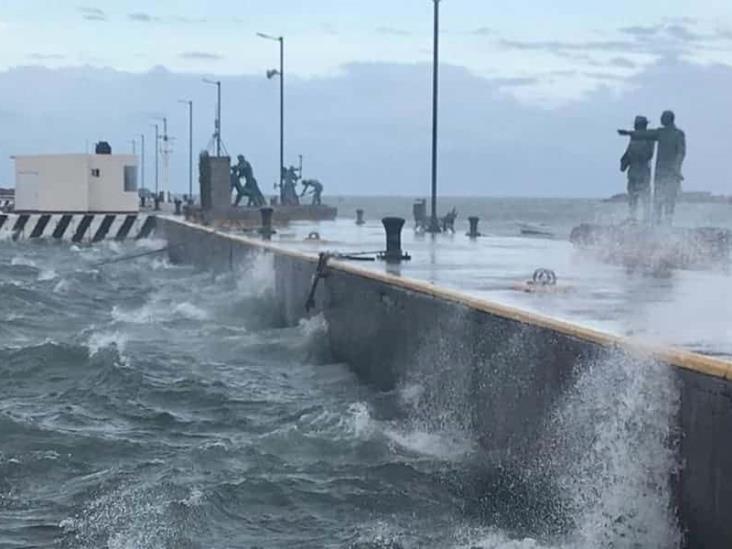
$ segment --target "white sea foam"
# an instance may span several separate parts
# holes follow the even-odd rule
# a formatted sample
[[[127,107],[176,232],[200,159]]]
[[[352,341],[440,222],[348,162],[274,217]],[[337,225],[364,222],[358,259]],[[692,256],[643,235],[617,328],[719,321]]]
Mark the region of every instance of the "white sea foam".
[[[395,445],[412,453],[445,461],[458,461],[475,451],[475,445],[470,438],[463,433],[433,432],[414,430],[405,430],[390,427],[383,430],[385,436]]]
[[[302,333],[308,338],[315,336],[320,336],[327,333],[328,324],[323,314],[319,314],[310,318],[304,318],[299,320],[299,327]]]
[[[117,331],[113,332],[96,332],[91,334],[87,343],[90,355],[93,356],[103,349],[110,347],[115,347],[120,355],[124,352],[128,340],[128,336],[120,332]]]
[[[552,546],[543,545],[533,538],[511,539],[504,533],[494,529],[482,528],[473,528],[461,527],[455,534],[455,543],[451,549],[552,549]]]
[[[269,295],[274,291],[275,280],[274,267],[274,258],[271,254],[257,253],[241,267],[242,275],[237,277],[237,289],[238,293],[258,297]]]
[[[206,311],[191,303],[187,302],[178,303],[173,305],[159,301],[152,301],[137,309],[127,310],[114,306],[111,312],[112,318],[117,321],[132,324],[148,324],[163,321],[169,321],[177,318],[193,320],[205,320],[210,316]]]
[[[67,294],[70,289],[71,285],[69,281],[65,279],[61,279],[55,284],[53,289],[53,293],[60,294]]]
[[[672,369],[655,363],[619,355],[585,366],[575,386],[559,404],[552,424],[547,433],[547,452],[539,467],[548,467],[556,477],[557,485],[569,501],[568,508],[578,526],[573,547],[647,547],[672,548],[680,546],[681,538],[673,506],[670,479],[678,466],[675,449],[674,417],[678,408],[679,397]]]
[[[58,273],[53,269],[42,269],[37,278],[39,282],[40,281],[49,281],[53,280],[58,277]]]
[[[198,507],[203,503],[205,499],[205,495],[203,491],[197,488],[192,488],[187,498],[180,501],[181,504],[187,507]]]
[[[106,547],[110,549],[134,549],[168,547],[177,547],[183,525],[175,523],[175,518],[171,515],[170,500],[164,489],[155,490],[135,487],[121,487],[116,491],[102,495],[88,503],[79,515],[62,520],[59,524],[66,537],[73,539],[76,547],[87,548]]]
[[[22,266],[37,267],[36,262],[31,259],[24,256],[16,256],[11,259],[10,264],[14,266]]]
[[[209,317],[208,313],[204,310],[188,302],[183,302],[176,305],[173,309],[174,315],[193,320],[204,320]]]

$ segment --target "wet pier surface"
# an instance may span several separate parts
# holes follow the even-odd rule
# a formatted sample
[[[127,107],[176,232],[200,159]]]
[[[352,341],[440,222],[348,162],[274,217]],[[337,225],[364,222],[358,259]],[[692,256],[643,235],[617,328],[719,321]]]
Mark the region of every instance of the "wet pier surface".
[[[593,252],[576,249],[568,240],[500,235],[469,239],[462,225],[455,234],[425,235],[416,233],[408,221],[402,234],[402,248],[413,258],[398,265],[388,265],[382,261],[356,261],[361,267],[421,280],[465,292],[470,295],[619,335],[628,336],[652,343],[677,346],[700,353],[732,359],[732,326],[728,321],[732,313],[732,294],[728,264],[713,270],[667,270],[662,272],[604,264]],[[309,253],[321,252],[354,253],[383,250],[385,246],[384,231],[380,221],[372,220],[359,227],[350,219],[340,219],[334,222],[298,222],[279,228],[272,241],[287,248]],[[558,291],[535,293],[521,292],[521,287],[538,268],[552,269],[558,277]],[[320,240],[307,239],[312,232],[318,232]]]

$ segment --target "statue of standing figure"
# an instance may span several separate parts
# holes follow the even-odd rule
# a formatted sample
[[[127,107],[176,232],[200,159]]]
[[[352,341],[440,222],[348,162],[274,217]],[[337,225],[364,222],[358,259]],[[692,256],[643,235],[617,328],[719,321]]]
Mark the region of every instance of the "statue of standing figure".
[[[303,189],[300,197],[304,196],[309,190],[312,197],[312,205],[321,205],[322,203],[321,198],[323,190],[323,185],[319,180],[315,179],[308,179],[306,180],[302,180]]]
[[[654,208],[656,224],[671,224],[675,209],[676,200],[681,189],[681,183],[684,179],[681,169],[686,153],[685,133],[675,125],[675,115],[671,110],[662,112],[661,121],[662,128],[647,130],[618,130],[618,134],[629,136],[636,139],[658,143],[654,180]]]
[[[628,146],[621,159],[620,168],[622,172],[627,172],[628,183],[627,188],[630,219],[636,222],[638,203],[642,205],[642,217],[644,223],[650,223],[651,205],[651,169],[650,165],[654,152],[654,145],[652,141],[644,140],[631,136]],[[634,131],[646,131],[648,124],[647,118],[639,115],[634,119]]]
[[[237,156],[238,162],[231,170],[231,179],[232,187],[238,192],[233,206],[238,206],[245,195],[248,199],[247,206],[261,207],[266,204],[266,200],[260,190],[251,165],[242,154]],[[244,186],[240,185],[242,177],[245,182]]]
[[[288,168],[282,168],[282,183],[281,196],[283,205],[292,206],[299,205],[299,198],[296,189],[296,184],[299,179],[298,170],[293,165]]]

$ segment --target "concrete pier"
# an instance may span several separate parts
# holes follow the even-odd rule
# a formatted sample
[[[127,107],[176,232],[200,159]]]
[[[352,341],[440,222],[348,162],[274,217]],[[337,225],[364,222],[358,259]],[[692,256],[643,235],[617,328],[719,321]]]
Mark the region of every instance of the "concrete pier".
[[[330,347],[335,359],[348,363],[363,381],[388,390],[428,369],[438,388],[434,398],[448,398],[471,427],[490,461],[498,466],[530,468],[547,447],[542,435],[562,397],[572,391],[581,375],[591,375],[593,364],[622,362],[635,376],[647,376],[660,364],[678,395],[678,409],[669,428],[667,443],[677,455],[680,471],[669,471],[678,517],[688,547],[726,548],[732,546],[732,521],[728,520],[732,498],[732,363],[676,349],[653,347],[610,334],[503,305],[424,282],[370,269],[354,263],[332,260],[328,264],[328,277],[322,280],[315,297],[315,313],[322,313],[328,322]],[[172,218],[159,218],[157,231],[170,243],[171,260],[196,264],[204,268],[230,269],[258,254],[268,254],[274,263],[276,294],[283,320],[293,324],[305,315],[305,302],[318,261],[316,254],[292,250],[277,244],[225,233]]]

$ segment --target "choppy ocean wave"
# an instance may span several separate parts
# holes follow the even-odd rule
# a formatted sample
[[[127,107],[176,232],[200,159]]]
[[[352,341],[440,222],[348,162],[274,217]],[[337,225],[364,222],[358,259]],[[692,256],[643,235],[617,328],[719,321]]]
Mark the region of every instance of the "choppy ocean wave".
[[[675,389],[660,369],[641,383],[631,375],[633,366],[598,364],[559,405],[545,432],[547,441],[563,440],[567,453],[537,460],[536,471],[515,471],[494,467],[473,436],[459,396],[466,378],[454,371],[449,384],[429,364],[439,359],[439,350],[426,348],[419,361],[428,365],[422,376],[385,395],[361,383],[346,365],[334,363],[327,346],[328,324],[322,316],[286,327],[272,305],[273,277],[271,260],[260,256],[245,270],[213,276],[154,257],[99,267],[102,260],[137,252],[135,244],[106,243],[96,248],[5,244],[0,249],[0,380],[0,547],[38,547],[134,549],[259,547],[408,548],[448,548],[671,547],[679,541],[664,477],[676,467],[667,439],[669,420],[674,411]],[[640,454],[631,451],[638,438],[653,442]],[[602,412],[605,406],[621,411],[612,419]]]

